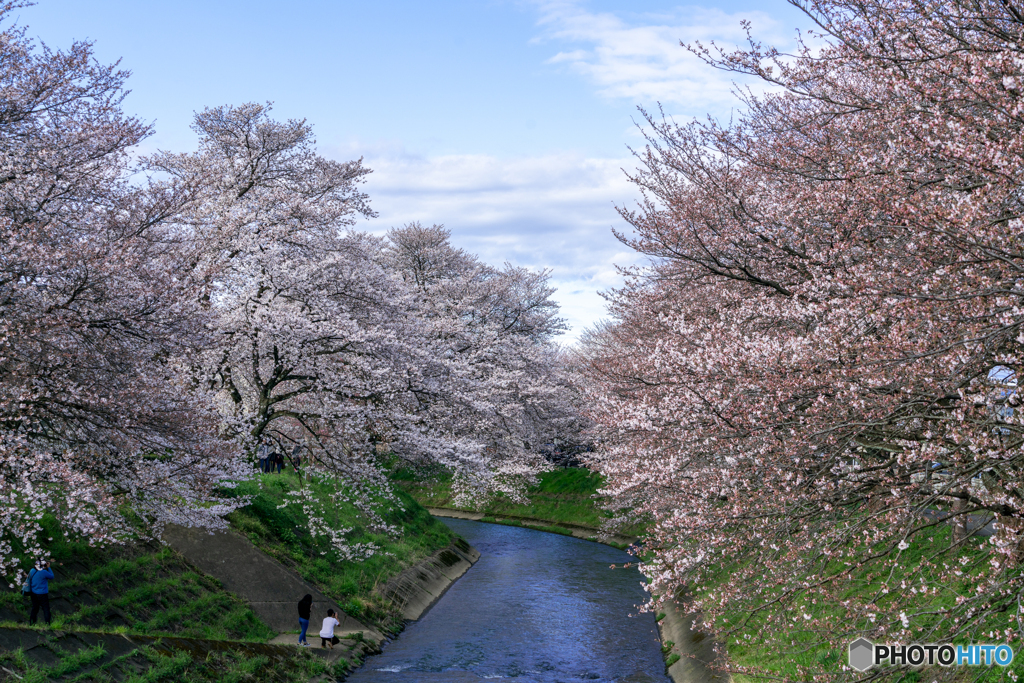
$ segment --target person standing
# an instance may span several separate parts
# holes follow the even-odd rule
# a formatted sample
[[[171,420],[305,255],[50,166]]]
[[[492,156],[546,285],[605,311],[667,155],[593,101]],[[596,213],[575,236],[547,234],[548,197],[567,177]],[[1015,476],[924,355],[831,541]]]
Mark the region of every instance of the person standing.
[[[41,567],[37,567],[31,574],[29,582],[31,591],[31,611],[29,621],[30,626],[34,624],[41,608],[47,626],[51,623],[51,614],[49,602],[49,594],[48,582],[55,578],[49,562],[44,562]]]
[[[329,609],[327,613],[327,617],[324,619],[320,633],[321,641],[321,647],[332,649],[334,645],[340,642],[339,638],[334,635],[334,627],[341,624],[336,617],[334,609]]]
[[[268,472],[268,462],[269,446],[265,441],[260,444],[258,451],[259,472]]]
[[[281,475],[284,465],[284,454],[279,451],[274,454],[274,463],[276,466],[277,473]]]
[[[301,631],[299,638],[299,644],[305,647],[309,647],[306,637],[307,630],[309,625],[310,615],[313,599],[311,595],[307,594],[298,602],[298,612]]]

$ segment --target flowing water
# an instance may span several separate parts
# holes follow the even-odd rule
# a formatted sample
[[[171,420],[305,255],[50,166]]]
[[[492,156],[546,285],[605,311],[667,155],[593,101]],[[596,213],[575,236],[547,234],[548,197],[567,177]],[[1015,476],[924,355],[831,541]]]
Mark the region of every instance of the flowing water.
[[[589,681],[613,683],[668,683],[653,614],[637,612],[646,597],[638,570],[609,567],[631,561],[628,553],[592,542],[528,529],[447,518],[445,523],[480,551],[482,556],[419,621],[410,623],[396,640],[384,646],[384,653],[370,658],[348,680],[354,683],[440,683],[509,678],[524,682],[548,683]]]

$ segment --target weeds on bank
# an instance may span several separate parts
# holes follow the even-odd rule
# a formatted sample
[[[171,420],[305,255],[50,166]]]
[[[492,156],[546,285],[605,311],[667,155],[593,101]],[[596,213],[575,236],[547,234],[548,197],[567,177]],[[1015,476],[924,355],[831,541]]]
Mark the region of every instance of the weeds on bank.
[[[539,474],[538,484],[527,489],[528,504],[517,503],[504,496],[497,496],[485,502],[479,509],[491,518],[506,516],[527,518],[594,529],[602,528],[613,515],[601,507],[602,501],[596,493],[603,483],[601,475],[584,468],[563,468]],[[471,509],[453,505],[454,495],[451,488],[451,475],[441,470],[418,472],[407,468],[394,471],[392,477],[396,484],[409,492],[423,505],[430,507],[446,507],[456,509]],[[642,525],[633,524],[618,531],[627,535],[641,535],[645,529]]]
[[[516,503],[503,496],[498,496],[485,502],[476,509],[491,518],[505,516],[526,518],[597,529],[601,528],[613,515],[602,507],[603,500],[596,493],[603,483],[601,475],[584,468],[568,467],[541,473],[537,484],[526,489],[527,504]],[[467,507],[453,505],[455,497],[452,491],[452,475],[442,470],[418,471],[406,468],[393,471],[391,475],[396,484],[407,490],[421,505],[470,511]],[[634,523],[617,530],[628,536],[641,536],[645,525]],[[544,527],[546,532],[560,527]],[[565,533],[564,529],[555,531]]]
[[[541,473],[538,485],[526,490],[531,504],[525,505],[516,503],[503,496],[494,497],[483,505],[482,510],[490,516],[508,516],[526,517],[583,526],[598,527],[607,519],[607,515],[595,505],[593,498],[601,482],[599,475],[580,469],[567,469]],[[454,507],[450,475],[444,472],[433,472],[418,480],[410,470],[400,470],[393,475],[397,482],[416,497],[423,505],[441,507]]]

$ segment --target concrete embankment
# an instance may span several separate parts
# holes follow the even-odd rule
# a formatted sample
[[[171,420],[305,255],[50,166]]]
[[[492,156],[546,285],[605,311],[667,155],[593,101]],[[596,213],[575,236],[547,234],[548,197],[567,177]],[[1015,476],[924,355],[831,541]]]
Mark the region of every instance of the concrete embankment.
[[[497,523],[515,522],[525,527],[548,532],[552,526],[570,533],[574,537],[598,542],[617,547],[626,547],[636,542],[639,537],[606,532],[600,529],[534,518],[504,515],[496,516],[483,513],[446,508],[439,508],[427,507],[428,511],[435,516],[482,521],[493,521]]]
[[[674,653],[678,655],[678,659],[667,667],[668,674],[675,683],[731,683],[732,677],[722,670],[723,662],[715,651],[715,640],[701,629],[701,613],[687,611],[681,602],[671,602],[664,605],[665,616],[658,624],[660,637],[670,659]],[[570,532],[575,537],[621,547],[630,545],[638,541],[638,537],[607,533],[597,529],[532,518],[507,516],[493,517],[484,513],[446,508],[427,508],[435,516],[479,521],[492,520],[497,522],[514,521],[525,527],[547,532],[544,527],[557,527]]]
[[[720,653],[716,651],[716,641],[701,629],[702,617],[700,612],[687,610],[684,603],[680,601],[666,601],[662,608],[665,615],[658,623],[659,632],[663,646],[668,652],[669,659],[674,654],[678,655],[678,660],[668,666],[668,674],[675,683],[730,683],[733,677],[724,670],[726,662]]]
[[[417,620],[446,592],[448,588],[470,568],[481,556],[477,550],[461,539],[456,539],[450,546],[437,552],[393,578],[379,591],[381,595],[391,600],[401,611],[406,620]]]

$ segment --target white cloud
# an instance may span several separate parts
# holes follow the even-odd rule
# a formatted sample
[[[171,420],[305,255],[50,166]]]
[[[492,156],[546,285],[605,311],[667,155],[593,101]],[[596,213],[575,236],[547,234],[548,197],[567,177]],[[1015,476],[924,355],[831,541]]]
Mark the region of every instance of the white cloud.
[[[630,206],[639,195],[622,171],[636,167],[634,158],[600,159],[565,153],[508,159],[472,154],[426,157],[410,154],[396,143],[365,147],[359,144],[335,152],[340,159],[363,155],[373,172],[366,186],[379,217],[367,226],[376,233],[414,221],[445,224],[452,232],[454,243],[493,264],[510,263],[551,270],[557,298],[573,329],[566,342],[606,315],[600,292],[622,284],[616,268],[636,264],[642,259],[615,239],[610,230],[627,228],[614,206]],[[548,59],[586,77],[607,98],[623,98],[649,106],[660,100],[678,113],[696,115],[724,113],[737,102],[731,92],[734,76],[709,67],[678,43],[698,41],[732,47],[746,41],[741,22],[749,20],[758,39],[784,47],[779,23],[763,12],[728,13],[699,7],[683,8],[673,15],[634,17],[631,24],[616,14],[587,12],[576,0],[536,0],[543,40],[566,48]]]
[[[649,107],[658,101],[682,109],[688,114],[723,113],[736,104],[733,81],[747,83],[733,74],[709,66],[680,44],[711,43],[729,49],[744,45],[747,37],[742,23],[748,21],[757,40],[782,48],[794,44],[794,35],[785,35],[780,21],[761,11],[729,13],[714,8],[694,7],[681,8],[671,15],[642,15],[630,23],[615,14],[589,12],[574,0],[541,0],[538,4],[543,40],[560,42],[582,47],[558,52],[548,62],[555,64],[564,64],[596,85],[599,93],[610,98],[623,98]]]
[[[374,170],[365,187],[379,216],[361,227],[377,233],[414,221],[443,224],[453,232],[453,243],[492,264],[511,263],[537,269],[550,268],[563,314],[574,328],[564,341],[571,341],[584,329],[604,316],[604,301],[597,292],[622,284],[615,267],[633,264],[638,258],[613,236],[610,229],[625,227],[614,206],[630,205],[638,195],[621,170],[634,168],[633,159],[593,159],[567,153],[509,159],[483,155],[456,155],[427,158],[405,153],[398,149],[362,148],[356,146],[333,153],[338,158],[365,157],[365,164]]]

